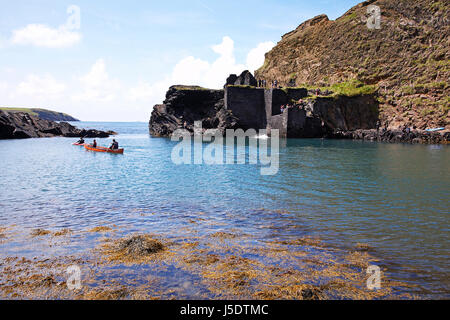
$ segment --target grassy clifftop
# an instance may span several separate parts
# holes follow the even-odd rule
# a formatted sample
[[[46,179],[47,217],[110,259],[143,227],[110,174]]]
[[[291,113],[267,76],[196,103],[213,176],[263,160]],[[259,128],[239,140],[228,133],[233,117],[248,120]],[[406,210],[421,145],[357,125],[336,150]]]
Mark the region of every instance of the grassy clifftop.
[[[79,120],[67,114],[39,108],[12,108],[0,107],[0,111],[1,110],[9,112],[24,112],[40,118],[45,120],[56,121],[79,121]]]
[[[449,126],[450,112],[449,84],[450,68],[450,2],[443,0],[370,0],[357,5],[335,21],[331,21],[324,14],[303,23],[295,30],[283,36],[281,41],[267,54],[264,65],[255,73],[258,79],[277,80],[284,84],[290,83],[296,86],[331,88],[331,91],[374,91],[378,96],[381,108],[381,118],[392,126],[399,126],[404,124],[415,125],[420,128]],[[369,29],[365,22],[369,16],[367,10],[369,5],[375,5],[381,8],[381,29]]]

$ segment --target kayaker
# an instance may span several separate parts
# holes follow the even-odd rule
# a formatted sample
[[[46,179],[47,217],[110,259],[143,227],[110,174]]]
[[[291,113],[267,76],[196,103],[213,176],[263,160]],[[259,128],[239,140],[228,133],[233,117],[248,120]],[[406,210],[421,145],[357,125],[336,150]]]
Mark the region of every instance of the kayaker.
[[[97,147],[97,143],[95,139],[93,141],[92,147],[96,148]]]
[[[85,141],[82,136],[79,141],[76,143],[80,144],[84,144],[85,142]]]
[[[113,140],[113,141],[110,147],[110,149],[115,150],[119,149],[119,145],[117,141],[114,139]]]

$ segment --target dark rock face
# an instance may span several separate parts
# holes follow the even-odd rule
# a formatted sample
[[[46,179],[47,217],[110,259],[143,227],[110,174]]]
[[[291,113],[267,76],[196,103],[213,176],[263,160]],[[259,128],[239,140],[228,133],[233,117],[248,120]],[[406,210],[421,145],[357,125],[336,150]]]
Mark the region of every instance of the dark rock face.
[[[258,83],[254,76],[253,77],[252,73],[247,70],[244,70],[238,78],[235,74],[231,74],[227,79],[226,82],[225,87],[229,85],[234,85],[251,86],[256,87]]]
[[[371,95],[363,95],[365,96],[350,97],[342,96],[331,98],[318,98],[310,104],[312,112],[320,117],[323,121],[328,131],[333,131],[337,129],[346,131],[360,129],[371,129],[376,128],[377,121],[379,120],[378,101]]]
[[[19,139],[34,138],[60,136],[67,137],[105,138],[115,134],[113,131],[106,132],[90,129],[91,130],[79,129],[66,122],[61,122],[59,123],[38,118],[27,113],[15,112],[8,112],[0,111],[0,139]]]
[[[322,119],[318,115],[312,114],[303,108],[290,108],[285,111],[287,118],[287,138],[313,138],[322,137],[326,134],[326,129],[323,125]]]
[[[167,137],[171,135],[176,129],[186,129],[193,132],[195,121],[202,121],[203,129],[220,129],[223,133],[227,129],[231,129],[236,128],[237,122],[236,118],[230,112],[224,108],[224,90],[211,90],[193,86],[171,86],[166,95],[166,99],[162,105],[156,105],[153,110],[149,124],[150,134],[154,136]]]

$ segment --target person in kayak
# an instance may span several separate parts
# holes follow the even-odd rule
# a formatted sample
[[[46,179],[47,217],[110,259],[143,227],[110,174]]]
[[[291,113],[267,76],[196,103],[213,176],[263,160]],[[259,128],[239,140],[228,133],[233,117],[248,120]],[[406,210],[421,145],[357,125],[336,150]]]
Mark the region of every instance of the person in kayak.
[[[97,147],[97,143],[95,139],[93,141],[92,147],[96,148]]]
[[[82,136],[79,141],[76,143],[80,144],[84,144],[85,142],[84,138]]]
[[[119,145],[117,141],[114,139],[113,140],[113,141],[110,147],[111,150],[117,150],[119,149]]]

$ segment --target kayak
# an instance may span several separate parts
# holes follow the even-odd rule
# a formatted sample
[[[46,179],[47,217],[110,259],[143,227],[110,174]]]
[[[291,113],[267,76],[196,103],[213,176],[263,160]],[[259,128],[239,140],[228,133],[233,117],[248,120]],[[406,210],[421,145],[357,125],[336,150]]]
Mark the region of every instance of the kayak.
[[[85,149],[92,151],[98,152],[102,152],[118,154],[122,154],[124,153],[124,149],[120,149],[114,150],[109,148],[97,146],[95,148],[90,145],[86,144],[84,145]]]
[[[72,145],[79,146],[83,146],[86,144],[74,143]]]

